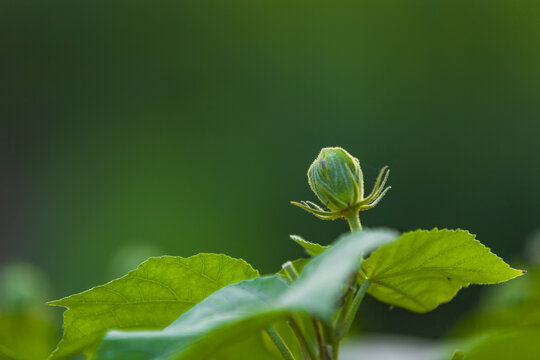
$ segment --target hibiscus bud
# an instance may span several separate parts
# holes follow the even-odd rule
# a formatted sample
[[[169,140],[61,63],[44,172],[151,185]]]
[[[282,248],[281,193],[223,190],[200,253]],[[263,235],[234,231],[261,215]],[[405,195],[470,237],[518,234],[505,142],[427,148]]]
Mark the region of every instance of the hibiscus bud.
[[[344,210],[362,200],[364,195],[363,182],[363,177],[359,162],[359,160],[340,147],[331,147],[327,148],[323,148],[308,170],[308,181],[311,188],[323,204],[331,210],[339,211]]]

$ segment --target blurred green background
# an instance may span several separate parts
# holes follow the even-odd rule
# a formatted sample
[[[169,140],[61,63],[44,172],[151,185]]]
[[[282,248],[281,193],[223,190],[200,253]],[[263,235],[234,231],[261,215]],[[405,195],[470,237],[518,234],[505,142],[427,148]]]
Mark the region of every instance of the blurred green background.
[[[0,262],[26,261],[40,268],[51,283],[50,298],[58,298],[110,280],[149,255],[171,254],[189,256],[199,252],[217,252],[243,258],[263,272],[275,272],[284,261],[304,254],[287,236],[294,233],[316,242],[328,243],[347,230],[345,222],[324,222],[290,205],[289,200],[315,200],[307,185],[306,170],[322,146],[343,146],[361,160],[368,189],[382,165],[390,165],[392,190],[377,208],[362,215],[366,226],[391,226],[403,231],[418,228],[465,228],[476,234],[482,242],[516,266],[520,266],[525,238],[540,226],[540,120],[540,1],[387,1],[383,2],[267,1],[161,1],[97,2],[0,0],[0,73],[2,94],[0,112]],[[480,287],[463,290],[454,301],[427,315],[417,315],[368,300],[361,315],[363,329],[436,337],[444,334],[476,304]],[[60,309],[54,313],[60,322]]]

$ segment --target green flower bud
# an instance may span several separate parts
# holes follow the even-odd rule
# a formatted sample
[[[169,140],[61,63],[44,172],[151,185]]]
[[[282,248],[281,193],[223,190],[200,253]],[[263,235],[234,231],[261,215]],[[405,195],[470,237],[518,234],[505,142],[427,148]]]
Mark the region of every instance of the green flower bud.
[[[320,206],[310,201],[291,202],[292,204],[301,208],[324,220],[333,220],[344,217],[349,223],[354,231],[361,229],[358,212],[371,209],[377,205],[390,188],[385,186],[390,171],[386,166],[381,169],[370,194],[364,197],[363,176],[358,159],[339,147],[322,148],[320,153],[308,170],[308,180],[310,187],[327,209]]]
[[[363,175],[360,167],[359,160],[340,147],[330,147],[328,148],[323,148],[308,170],[308,181],[312,190],[324,205],[331,210],[340,211],[347,209],[356,204],[363,199],[364,194],[363,179]]]

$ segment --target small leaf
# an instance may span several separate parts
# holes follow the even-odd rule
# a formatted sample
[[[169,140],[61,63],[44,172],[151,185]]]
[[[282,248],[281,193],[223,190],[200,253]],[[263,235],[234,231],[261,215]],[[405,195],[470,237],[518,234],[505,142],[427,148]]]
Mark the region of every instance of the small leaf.
[[[310,242],[297,235],[290,235],[290,238],[305,249],[310,256],[315,256],[321,253],[328,248],[329,248],[329,246],[325,246],[318,244]]]
[[[246,280],[223,288],[217,291],[183,314],[168,327],[160,331],[109,331],[96,353],[96,360],[128,359],[135,360],[148,360],[152,359],[169,360],[187,359],[192,360],[207,359],[218,360],[229,359],[221,353],[228,350],[230,345],[248,336],[261,336],[261,331],[266,327],[288,318],[294,314],[310,314],[328,323],[336,310],[346,282],[358,271],[363,256],[384,243],[394,240],[398,235],[392,230],[371,230],[356,234],[349,234],[342,237],[328,250],[308,261],[299,277],[290,287],[282,277],[275,275]],[[249,354],[243,348],[237,358],[265,358],[262,353]]]
[[[300,274],[302,271],[304,267],[309,260],[310,259],[301,258],[293,261],[292,260],[292,265],[297,273]],[[282,269],[276,274],[288,279],[288,277],[284,269]]]
[[[464,230],[441,230],[435,229],[430,231],[422,230],[405,233],[394,243],[384,246],[373,253],[364,263],[362,269],[366,279],[372,282],[368,293],[383,302],[421,313],[433,310],[440,304],[450,301],[462,287],[466,287],[472,284],[493,284],[507,281],[523,274],[521,270],[513,269],[477,240],[475,236]]]
[[[218,254],[200,254],[187,258],[167,256],[148,259],[135,270],[130,272],[126,276],[90,290],[55,301],[49,304],[69,308],[64,314],[64,336],[50,359],[62,359],[81,352],[91,353],[107,330],[112,329],[161,329],[168,325],[181,314],[210,294],[228,284],[255,277],[259,274],[245,261]]]

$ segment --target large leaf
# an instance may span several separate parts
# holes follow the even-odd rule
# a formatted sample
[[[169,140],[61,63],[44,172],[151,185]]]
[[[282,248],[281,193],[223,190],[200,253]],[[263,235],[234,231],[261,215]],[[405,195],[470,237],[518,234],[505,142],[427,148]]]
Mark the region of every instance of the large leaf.
[[[441,230],[435,229],[430,231],[422,230],[405,233],[394,243],[379,248],[365,261],[362,268],[365,276],[371,283],[368,293],[383,302],[421,313],[432,310],[442,303],[450,301],[461,288],[474,284],[494,284],[509,280],[523,274],[521,270],[513,269],[481,243],[475,239],[475,235],[463,230]]]
[[[228,359],[220,352],[227,351],[229,344],[234,344],[249,335],[260,334],[262,329],[297,313],[308,313],[326,322],[330,322],[336,309],[345,284],[358,270],[361,264],[359,259],[383,243],[391,241],[397,237],[397,233],[389,230],[371,230],[356,234],[350,234],[340,238],[332,247],[308,262],[297,280],[289,287],[283,278],[275,275],[253,279],[230,285],[214,293],[182,315],[168,327],[160,331],[112,331],[107,334],[97,352],[97,360],[122,359],[142,360],[157,359],[163,360],[174,359]],[[249,354],[247,349],[243,349],[236,358],[263,358],[261,354]]]
[[[108,329],[162,329],[184,312],[215,291],[228,284],[255,277],[259,274],[245,261],[218,254],[200,254],[187,258],[166,256],[148,259],[135,270],[123,277],[93,289],[52,302],[49,304],[69,308],[64,314],[64,336],[54,353],[51,355],[51,359],[62,359],[79,352],[91,352]]]
[[[279,296],[287,290],[287,283],[282,279],[276,276],[268,276],[243,281],[228,286],[214,293],[185,313],[163,331],[110,331],[97,351],[97,359],[130,359],[134,360],[153,359],[175,359],[183,353],[185,358],[194,359],[215,359],[218,349],[227,353],[228,348],[227,344],[233,343],[242,339],[247,335],[257,334],[260,339],[262,334],[260,330],[267,324],[278,320],[284,316],[284,312],[278,313],[273,306]]]

